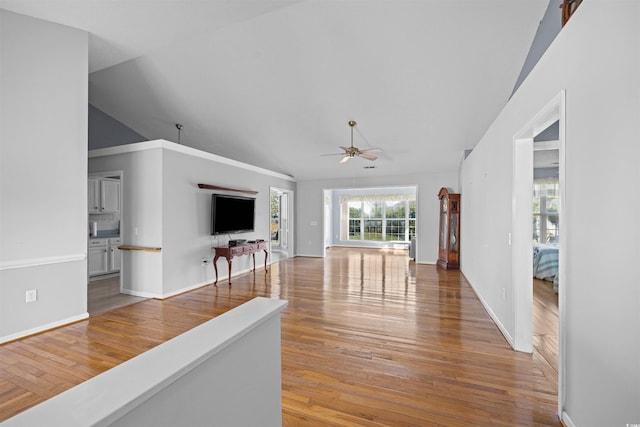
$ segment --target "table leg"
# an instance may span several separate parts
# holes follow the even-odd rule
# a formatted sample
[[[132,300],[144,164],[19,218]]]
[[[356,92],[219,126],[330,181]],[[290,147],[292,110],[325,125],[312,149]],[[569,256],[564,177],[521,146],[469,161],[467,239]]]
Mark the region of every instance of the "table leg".
[[[264,249],[265,257],[265,273],[267,273],[268,272],[267,267],[268,252],[267,249]]]
[[[214,283],[217,287],[218,277],[217,261],[219,257],[218,255],[215,255],[213,259],[213,265],[215,273],[215,281]]]
[[[253,262],[253,270],[255,273],[255,252],[250,253],[252,254]]]

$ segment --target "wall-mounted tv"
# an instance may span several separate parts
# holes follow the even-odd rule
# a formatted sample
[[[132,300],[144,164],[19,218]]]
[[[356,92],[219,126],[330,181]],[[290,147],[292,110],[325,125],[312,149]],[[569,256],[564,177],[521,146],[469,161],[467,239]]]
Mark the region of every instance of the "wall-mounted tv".
[[[212,194],[211,217],[211,233],[212,235],[248,232],[254,231],[255,199],[246,197]]]

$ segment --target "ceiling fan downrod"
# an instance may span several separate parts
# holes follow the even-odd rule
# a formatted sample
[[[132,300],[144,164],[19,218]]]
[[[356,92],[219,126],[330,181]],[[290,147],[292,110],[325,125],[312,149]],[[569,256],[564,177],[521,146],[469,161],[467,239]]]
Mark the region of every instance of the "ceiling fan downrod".
[[[358,124],[354,121],[352,120],[348,122],[348,124],[351,129],[351,149],[352,149],[349,153],[349,157],[353,158],[354,156],[355,158],[355,152],[353,149],[354,145],[353,144],[353,137],[354,127]]]

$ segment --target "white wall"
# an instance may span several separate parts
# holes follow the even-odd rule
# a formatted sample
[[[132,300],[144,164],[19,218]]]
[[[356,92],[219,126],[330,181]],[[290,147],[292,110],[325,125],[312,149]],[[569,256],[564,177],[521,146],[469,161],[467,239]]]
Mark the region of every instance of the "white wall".
[[[164,294],[170,294],[182,290],[186,283],[211,282],[214,278],[211,262],[203,268],[200,261],[204,257],[213,258],[211,246],[219,244],[224,245],[230,239],[269,240],[270,218],[270,187],[295,190],[295,181],[288,179],[284,179],[276,174],[267,174],[252,170],[241,169],[231,164],[222,163],[191,155],[189,153],[165,150],[163,161],[163,206]],[[225,187],[257,191],[255,206],[255,232],[215,236],[210,235],[211,196],[215,191],[196,188],[198,183],[202,183]],[[232,271],[233,275],[253,268],[251,256],[234,257]],[[218,271],[221,278],[228,277],[228,265],[223,258],[218,261]],[[264,252],[255,253],[256,268],[264,267]],[[265,274],[263,270],[256,274]]]
[[[88,33],[18,14],[0,10],[0,152],[0,342],[86,316],[87,254],[87,179]],[[38,301],[25,304],[25,292],[30,289],[38,289]]]
[[[388,186],[417,186],[417,256],[416,261],[420,263],[436,263],[438,254],[438,200],[437,195],[440,188],[448,187],[454,190],[458,190],[458,170],[447,173],[426,173],[418,175],[371,177],[367,178],[312,181],[298,181],[297,185],[296,220],[296,254],[300,256],[322,256],[324,239],[323,224],[323,189],[362,188]],[[462,202],[461,209],[464,209],[464,200]]]
[[[640,421],[640,287],[637,280],[640,275],[640,195],[636,187],[640,179],[640,90],[640,4],[636,1],[591,1],[583,3],[463,165],[461,184],[463,197],[462,224],[462,271],[510,334],[514,334],[513,289],[511,285],[511,249],[507,240],[511,229],[511,216],[513,136],[562,90],[566,90],[566,145],[564,222],[561,226],[566,251],[560,255],[567,280],[561,286],[565,303],[566,402],[561,402],[567,420],[578,426],[624,425]],[[507,289],[507,300],[502,301],[501,288]]]
[[[120,230],[123,244],[147,247],[162,247],[163,231],[163,215],[162,164],[163,150],[159,145],[147,145],[145,150],[131,151],[131,147],[140,147],[141,143],[121,150],[93,150],[89,152],[89,169],[90,173],[122,171],[121,184],[121,193],[122,205]],[[163,252],[121,251],[122,259],[122,271],[127,271],[122,276],[123,291],[136,296],[155,297],[162,296]],[[114,153],[108,156],[103,153]]]
[[[269,238],[269,204],[270,186],[286,189],[295,190],[296,182],[287,177],[167,141],[157,140],[91,151],[89,169],[91,173],[122,170],[123,206],[121,233],[123,244],[163,248],[161,253],[124,251],[122,276],[125,290],[135,295],[164,298],[213,282],[215,278],[211,262],[202,267],[201,261],[204,257],[211,261],[214,254],[211,246],[227,244],[229,237],[251,240]],[[210,236],[211,190],[198,189],[198,182],[217,186],[257,191],[255,232],[216,236]],[[232,275],[252,269],[252,257],[234,257]],[[223,258],[218,261],[219,280],[229,277],[227,264]],[[264,267],[264,253],[256,253],[256,267]]]

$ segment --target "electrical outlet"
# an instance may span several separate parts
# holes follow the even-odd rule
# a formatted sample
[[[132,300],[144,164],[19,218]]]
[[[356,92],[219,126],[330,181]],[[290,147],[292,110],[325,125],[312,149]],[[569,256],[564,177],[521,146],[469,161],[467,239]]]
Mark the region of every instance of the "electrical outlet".
[[[26,291],[26,295],[25,297],[26,303],[29,303],[37,301],[37,289],[31,289],[33,290],[28,290]]]
[[[209,260],[207,257],[203,257],[201,260],[201,266],[206,266],[208,264]]]

